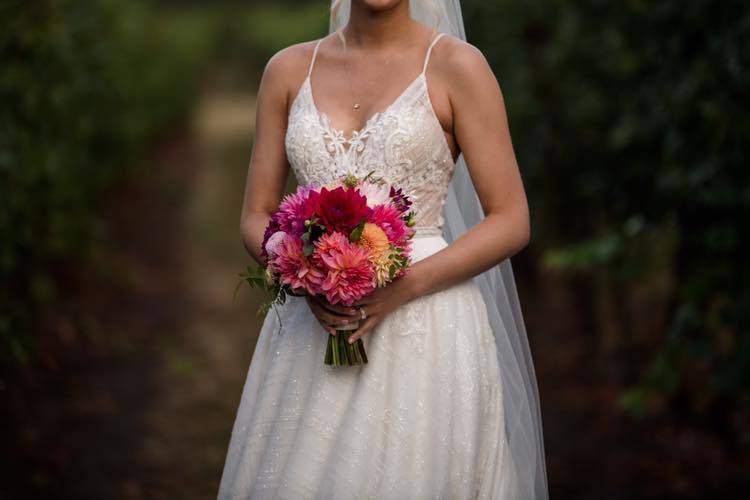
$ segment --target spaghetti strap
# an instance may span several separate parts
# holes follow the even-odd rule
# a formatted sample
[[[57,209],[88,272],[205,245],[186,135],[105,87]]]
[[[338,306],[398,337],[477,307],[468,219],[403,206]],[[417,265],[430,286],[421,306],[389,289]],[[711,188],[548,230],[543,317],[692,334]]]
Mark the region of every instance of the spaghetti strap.
[[[440,32],[434,37],[427,50],[425,57],[423,66],[422,73],[425,73],[428,63],[431,52],[433,47],[439,38],[443,36],[445,34],[444,32]]]
[[[311,59],[307,75],[309,77],[311,74],[316,57],[319,46],[322,40],[323,39],[318,39],[318,40],[314,48],[314,50]]]

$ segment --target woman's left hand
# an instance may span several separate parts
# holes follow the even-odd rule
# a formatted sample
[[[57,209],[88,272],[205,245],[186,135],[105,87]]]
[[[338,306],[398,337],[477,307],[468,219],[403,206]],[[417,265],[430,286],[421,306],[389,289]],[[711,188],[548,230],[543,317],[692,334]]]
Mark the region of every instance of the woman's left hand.
[[[352,334],[348,338],[349,343],[352,343],[375,328],[386,316],[399,307],[413,298],[410,292],[408,275],[396,280],[383,288],[377,288],[367,296],[354,304],[354,306],[363,309],[366,316],[366,320],[360,320],[358,329]]]

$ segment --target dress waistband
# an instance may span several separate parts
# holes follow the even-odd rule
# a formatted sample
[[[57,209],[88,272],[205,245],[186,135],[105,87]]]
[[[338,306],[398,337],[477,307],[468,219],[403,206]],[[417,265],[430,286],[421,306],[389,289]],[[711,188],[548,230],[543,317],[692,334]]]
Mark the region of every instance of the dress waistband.
[[[413,228],[415,231],[414,238],[426,237],[443,236],[443,231],[442,227],[438,226],[414,226]]]

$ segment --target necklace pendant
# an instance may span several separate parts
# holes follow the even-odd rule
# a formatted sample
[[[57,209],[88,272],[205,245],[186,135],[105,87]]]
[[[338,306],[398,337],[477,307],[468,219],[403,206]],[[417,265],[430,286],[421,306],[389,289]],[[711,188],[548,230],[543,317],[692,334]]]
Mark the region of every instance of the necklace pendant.
[[[359,109],[360,107],[359,103],[354,103],[353,105],[354,109]]]

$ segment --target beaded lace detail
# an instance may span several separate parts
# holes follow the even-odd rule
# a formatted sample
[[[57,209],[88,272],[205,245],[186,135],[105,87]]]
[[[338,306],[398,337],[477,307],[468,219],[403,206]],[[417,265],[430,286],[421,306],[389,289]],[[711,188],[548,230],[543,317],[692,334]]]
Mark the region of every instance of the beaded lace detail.
[[[455,164],[449,147],[429,97],[425,72],[432,47],[444,33],[440,33],[432,41],[427,51],[422,71],[384,110],[374,113],[361,129],[353,131],[349,137],[331,124],[328,115],[317,108],[312,91],[310,76],[320,42],[316,44],[308,73],[291,105],[285,141],[287,157],[298,181],[303,184],[323,185],[348,172],[361,176],[373,171],[393,184],[402,188],[413,197],[417,226],[443,227],[442,210]]]
[[[471,278],[448,288],[413,299],[386,315],[374,329],[362,337],[369,362],[357,367],[332,367],[323,363],[328,338],[304,298],[291,296],[266,317],[255,348],[233,429],[218,496],[219,500],[366,500],[435,499],[515,500],[515,461],[509,455],[504,409],[503,384],[494,337],[479,286]],[[450,152],[427,95],[424,71],[385,110],[372,116],[361,129],[347,137],[315,109],[307,78],[291,108],[286,142],[289,159],[300,182],[322,184],[351,169],[361,175],[372,169],[416,195],[417,213],[423,226],[442,224],[442,207],[454,166]],[[430,237],[414,240],[412,258],[415,263],[447,247],[445,238]],[[516,422],[507,422],[515,433]]]

